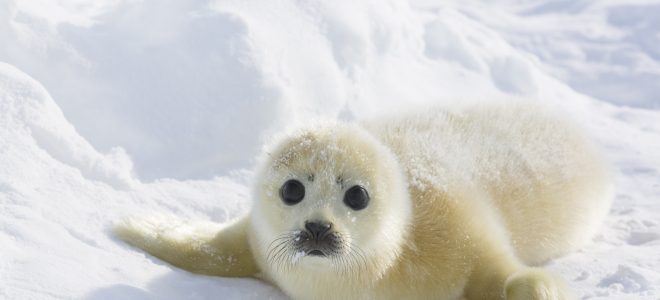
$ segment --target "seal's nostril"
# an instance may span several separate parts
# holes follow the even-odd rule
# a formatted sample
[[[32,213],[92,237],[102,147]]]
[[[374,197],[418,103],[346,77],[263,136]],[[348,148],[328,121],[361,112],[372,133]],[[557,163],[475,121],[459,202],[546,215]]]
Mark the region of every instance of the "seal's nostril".
[[[332,228],[332,223],[319,221],[314,221],[312,222],[305,222],[305,227],[313,236],[317,238],[322,236]]]

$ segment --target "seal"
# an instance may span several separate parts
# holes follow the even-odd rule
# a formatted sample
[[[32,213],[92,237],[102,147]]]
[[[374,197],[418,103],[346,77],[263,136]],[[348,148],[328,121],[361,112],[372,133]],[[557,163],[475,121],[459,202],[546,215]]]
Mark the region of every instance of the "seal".
[[[593,145],[573,126],[543,109],[524,103],[502,105],[493,104],[455,109],[437,108],[366,120],[358,123],[329,122],[306,126],[283,135],[264,153],[253,188],[253,206],[248,215],[219,229],[213,226],[181,226],[166,219],[134,218],[119,222],[114,229],[115,234],[125,241],[177,267],[199,274],[233,277],[253,276],[272,282],[294,299],[571,299],[571,292],[560,277],[539,267],[544,262],[575,250],[587,242],[597,229],[611,202],[612,186],[607,168]]]

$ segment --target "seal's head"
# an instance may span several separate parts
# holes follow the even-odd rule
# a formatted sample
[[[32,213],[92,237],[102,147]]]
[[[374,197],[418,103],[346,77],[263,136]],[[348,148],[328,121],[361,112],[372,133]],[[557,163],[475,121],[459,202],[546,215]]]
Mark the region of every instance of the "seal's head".
[[[393,153],[357,124],[326,123],[288,134],[269,151],[258,176],[252,219],[252,225],[257,237],[255,246],[272,272],[289,272],[293,270],[311,276],[318,274],[325,276],[380,276],[392,265],[402,246],[411,216],[411,205],[402,171]]]

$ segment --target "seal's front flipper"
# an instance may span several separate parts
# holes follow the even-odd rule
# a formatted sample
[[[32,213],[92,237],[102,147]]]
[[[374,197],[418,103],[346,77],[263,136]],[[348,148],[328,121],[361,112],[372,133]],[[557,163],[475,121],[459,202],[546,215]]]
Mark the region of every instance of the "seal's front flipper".
[[[513,274],[507,279],[505,287],[506,300],[530,299],[533,300],[569,300],[574,298],[570,293],[563,280],[557,276],[545,270],[536,268],[527,268]]]
[[[226,226],[220,226],[216,224],[192,224],[179,221],[173,221],[169,217],[154,217],[139,219],[128,219],[115,224],[113,231],[115,235],[129,244],[141,249],[154,256],[182,269],[199,274],[230,277],[244,277],[253,275],[259,272],[249,247],[246,232],[249,223],[246,217]]]

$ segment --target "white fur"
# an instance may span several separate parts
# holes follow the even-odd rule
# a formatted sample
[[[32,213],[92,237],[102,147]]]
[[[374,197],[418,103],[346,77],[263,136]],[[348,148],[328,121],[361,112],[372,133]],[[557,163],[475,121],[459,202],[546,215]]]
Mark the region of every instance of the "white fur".
[[[221,231],[205,242],[195,238],[193,250],[185,238],[169,239],[164,244],[143,242],[155,235],[128,225],[119,226],[118,234],[129,242],[180,267],[196,272],[224,276],[258,276],[273,282],[295,299],[566,299],[571,297],[564,283],[556,276],[534,266],[576,249],[588,241],[608,209],[611,199],[611,185],[607,170],[593,147],[573,126],[539,108],[520,103],[506,106],[491,105],[450,111],[439,108],[364,121],[360,124],[324,123],[291,132],[266,151],[254,188],[254,207],[248,217]],[[282,236],[304,229],[304,222],[320,219],[332,222],[334,231],[342,237],[347,253],[334,258],[307,256],[282,246],[273,256],[273,246]],[[342,202],[345,191],[358,183],[369,191],[372,200],[364,210],[353,211]],[[297,179],[305,184],[305,199],[296,205],[284,205],[278,191],[287,179]],[[237,257],[227,269],[205,268],[204,261],[216,265],[229,255]]]

